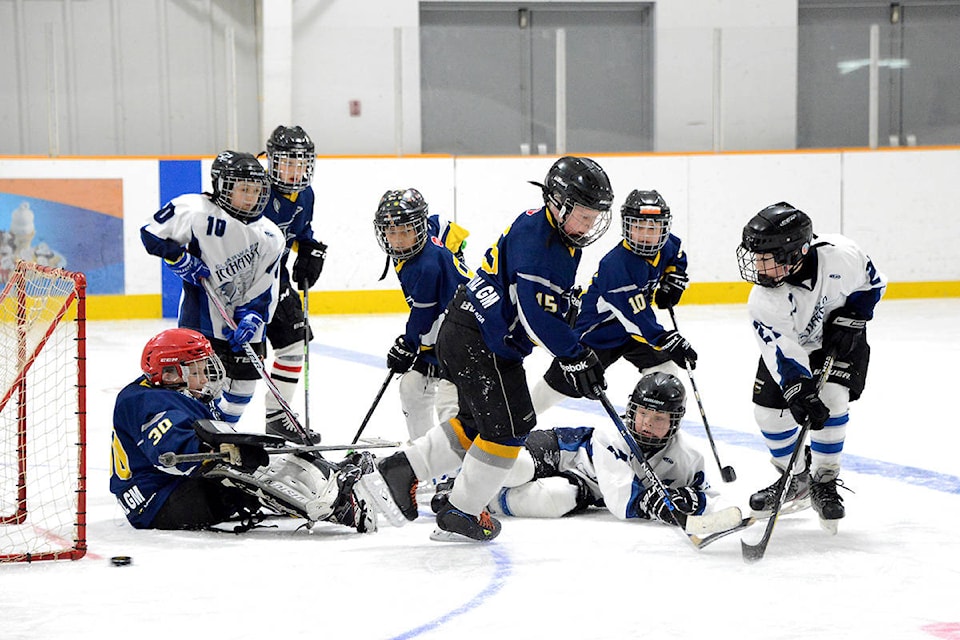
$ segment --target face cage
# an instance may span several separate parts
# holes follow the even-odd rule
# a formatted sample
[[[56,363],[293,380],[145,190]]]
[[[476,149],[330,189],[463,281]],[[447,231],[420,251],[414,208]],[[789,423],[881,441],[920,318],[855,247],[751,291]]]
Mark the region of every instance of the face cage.
[[[219,396],[226,382],[225,366],[216,354],[212,353],[208,356],[170,367],[178,372],[180,382],[176,383],[181,392],[204,402],[208,402]],[[206,361],[203,367],[206,382],[201,389],[195,390],[189,389],[190,364],[202,361]]]
[[[787,276],[795,270],[802,253],[802,249],[796,250],[785,256],[777,256],[780,251],[762,252],[755,252],[748,249],[742,244],[737,247],[737,257],[740,274],[743,280],[767,288],[775,288],[781,286]],[[770,253],[778,265],[785,266],[790,265],[789,271],[784,276],[777,278],[760,273],[757,268],[757,254],[765,254]]]
[[[558,217],[558,230],[566,245],[570,247],[577,247],[582,248],[591,244],[600,238],[607,230],[611,223],[612,217],[612,213],[610,209],[602,210],[594,221],[592,226],[586,233],[576,236],[569,233],[563,228],[568,215],[573,211],[576,204],[573,200],[568,198],[560,209]],[[580,205],[588,208],[592,208],[587,205]]]
[[[233,190],[238,183],[247,182],[255,183],[259,182],[255,178],[224,176],[220,176],[216,199],[217,204],[231,215],[242,221],[250,221],[258,219],[267,206],[270,195],[270,186],[268,181],[261,182],[262,187],[256,204],[253,209],[245,210],[234,206],[231,202],[231,197]]]
[[[315,154],[302,150],[285,150],[268,153],[269,171],[270,180],[276,190],[285,194],[297,193],[307,188],[312,182],[316,158]],[[304,160],[306,165],[300,179],[295,182],[289,182],[282,179],[279,165],[281,160],[291,160],[298,163]]]
[[[428,234],[427,229],[427,221],[425,215],[416,220],[397,224],[392,224],[385,222],[375,222],[375,229],[378,242],[382,250],[389,256],[396,259],[409,259],[419,254],[423,249],[426,243]],[[387,238],[387,230],[399,227],[410,227],[414,229],[416,233],[416,241],[411,247],[404,249],[397,249],[393,247]]]
[[[632,399],[628,402],[627,413],[627,420],[626,425],[631,434],[640,446],[649,449],[660,449],[666,446],[671,440],[679,429],[681,419],[685,412],[684,410],[674,411],[665,411],[659,408],[636,403]],[[668,433],[664,436],[659,438],[642,434],[635,430],[636,413],[639,406],[650,410],[668,414],[670,418],[670,425]]]
[[[669,235],[672,221],[670,216],[644,216],[622,215],[622,236],[633,253],[645,257],[655,257],[665,244]],[[660,222],[660,231],[658,239],[655,244],[642,243],[632,240],[630,232],[632,228],[652,228],[651,222]]]

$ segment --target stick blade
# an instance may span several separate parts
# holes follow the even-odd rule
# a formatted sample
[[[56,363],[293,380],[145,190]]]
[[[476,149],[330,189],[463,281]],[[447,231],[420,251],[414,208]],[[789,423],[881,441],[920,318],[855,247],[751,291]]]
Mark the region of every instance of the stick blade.
[[[754,563],[760,560],[764,557],[765,551],[767,544],[768,538],[764,537],[758,544],[754,545],[749,544],[741,540],[741,548],[743,560],[748,563]]]
[[[700,537],[704,537],[717,532],[733,528],[742,522],[742,514],[740,509],[736,506],[732,506],[712,513],[697,516],[693,515],[687,517],[685,528],[685,533]]]

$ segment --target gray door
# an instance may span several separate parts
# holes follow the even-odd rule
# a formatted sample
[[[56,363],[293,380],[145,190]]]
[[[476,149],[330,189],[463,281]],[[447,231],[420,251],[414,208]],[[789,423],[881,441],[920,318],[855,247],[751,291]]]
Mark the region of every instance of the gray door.
[[[816,3],[809,0],[800,3],[798,71],[798,147],[866,146],[869,142],[868,101],[869,27],[879,25],[879,145],[928,144],[960,144],[960,67],[956,62],[960,54],[960,2],[919,3],[915,4],[862,1],[853,5]]]
[[[506,4],[445,3],[441,5],[422,4],[420,33],[423,152],[432,153],[479,154],[556,153],[558,141],[568,153],[643,151],[652,149],[652,35],[648,5]],[[558,105],[563,118],[558,131]],[[561,93],[558,99],[558,63]]]

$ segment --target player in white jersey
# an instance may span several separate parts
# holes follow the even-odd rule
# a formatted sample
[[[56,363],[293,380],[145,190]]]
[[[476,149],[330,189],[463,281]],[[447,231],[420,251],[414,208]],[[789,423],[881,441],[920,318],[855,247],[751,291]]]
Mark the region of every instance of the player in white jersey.
[[[859,398],[864,387],[870,353],[865,327],[885,289],[886,280],[869,258],[853,241],[841,235],[814,235],[810,217],[786,202],[781,202],[764,208],[745,225],[737,253],[741,277],[755,284],[749,296],[748,308],[761,354],[754,389],[755,416],[775,466],[783,472],[796,445],[799,426],[810,421],[809,462],[799,455],[786,500],[801,507],[810,499],[826,528],[835,530],[836,521],[846,515],[837,487],[850,402]],[[769,515],[777,502],[777,483],[750,496],[750,507],[759,515]],[[831,374],[819,392],[815,381],[828,353],[836,358]]]
[[[488,507],[491,513],[525,517],[558,517],[581,512],[590,507],[604,507],[620,520],[642,519],[674,524],[675,520],[668,512],[657,489],[647,481],[640,462],[632,453],[620,433],[612,428],[560,428],[531,431],[502,491]],[[643,375],[629,398],[624,422],[657,475],[668,489],[671,500],[677,509],[686,515],[701,515],[707,507],[709,485],[705,478],[703,456],[692,448],[679,430],[680,421],[685,412],[686,391],[680,380],[671,374],[657,371]]]
[[[278,270],[284,247],[284,236],[274,223],[261,216],[270,194],[267,174],[254,156],[248,153],[225,151],[217,156],[211,169],[214,194],[186,194],[173,199],[152,216],[151,221],[141,229],[141,238],[148,253],[159,256],[184,281],[177,324],[200,332],[210,340],[226,368],[228,380],[218,405],[223,421],[237,423],[254,393],[259,374],[244,352],[243,345],[249,343],[261,358],[265,355],[264,324],[270,321],[277,304],[279,287]],[[208,279],[237,325],[235,330],[231,329],[208,298],[201,284],[203,278]]]

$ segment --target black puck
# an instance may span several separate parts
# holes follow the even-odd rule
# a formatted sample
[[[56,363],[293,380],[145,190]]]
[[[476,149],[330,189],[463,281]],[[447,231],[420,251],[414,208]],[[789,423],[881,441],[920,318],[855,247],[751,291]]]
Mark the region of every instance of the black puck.
[[[109,560],[113,566],[126,566],[132,564],[132,558],[129,556],[114,556]]]

